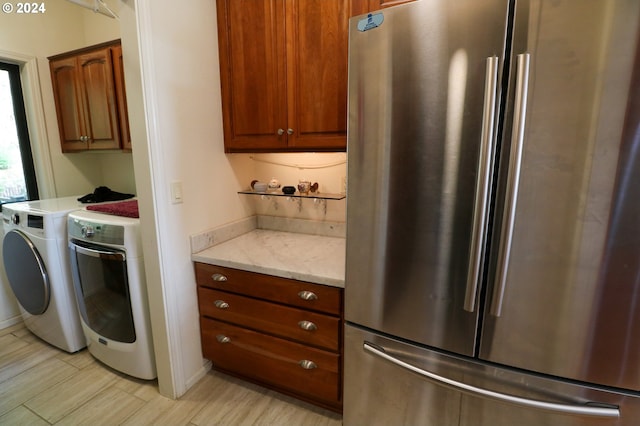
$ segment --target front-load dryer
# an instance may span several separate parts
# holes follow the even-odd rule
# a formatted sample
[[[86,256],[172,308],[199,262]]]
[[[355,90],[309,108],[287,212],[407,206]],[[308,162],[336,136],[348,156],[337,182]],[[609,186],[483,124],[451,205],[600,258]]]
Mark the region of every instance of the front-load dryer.
[[[116,206],[130,206],[128,202],[102,205],[102,210],[114,212],[107,214],[85,210],[71,212],[68,217],[69,246],[72,277],[83,330],[87,339],[88,349],[93,356],[110,367],[137,378],[149,380],[157,377],[144,268],[142,244],[138,218],[119,216]]]
[[[67,216],[69,212],[83,208],[76,197],[61,198],[5,204],[2,209],[4,231],[3,246],[3,262],[10,286],[17,299],[24,322],[27,328],[43,340],[63,350],[73,353],[87,346],[86,341],[81,325],[73,290],[67,246]]]

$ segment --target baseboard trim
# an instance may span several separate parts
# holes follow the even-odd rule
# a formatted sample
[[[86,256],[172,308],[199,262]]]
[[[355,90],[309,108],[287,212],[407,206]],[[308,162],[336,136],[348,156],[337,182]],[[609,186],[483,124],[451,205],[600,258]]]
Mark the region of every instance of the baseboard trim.
[[[0,330],[2,330],[10,327],[21,322],[22,322],[22,317],[19,315],[0,321]]]

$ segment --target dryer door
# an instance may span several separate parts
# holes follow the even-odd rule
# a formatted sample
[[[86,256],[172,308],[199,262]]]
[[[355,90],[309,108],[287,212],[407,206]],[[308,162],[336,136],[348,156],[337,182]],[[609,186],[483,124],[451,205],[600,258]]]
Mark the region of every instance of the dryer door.
[[[80,313],[86,325],[101,336],[118,342],[131,343],[136,342],[136,336],[129,287],[126,258],[126,254],[123,250],[119,250],[108,247],[72,239],[69,244],[72,275]]]
[[[11,230],[5,235],[3,243],[3,257],[5,270],[11,287],[21,306],[32,315],[39,315],[44,313],[49,305],[50,297],[50,283],[44,262],[37,249],[25,234],[16,230]]]

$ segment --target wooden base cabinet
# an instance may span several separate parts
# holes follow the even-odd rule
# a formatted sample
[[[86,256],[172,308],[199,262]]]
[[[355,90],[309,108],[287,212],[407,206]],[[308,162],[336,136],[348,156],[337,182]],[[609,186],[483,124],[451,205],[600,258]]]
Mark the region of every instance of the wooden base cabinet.
[[[201,317],[201,325],[204,357],[212,361],[215,368],[234,373],[273,387],[286,390],[290,393],[302,395],[308,399],[335,402],[339,401],[340,395],[339,387],[340,377],[340,354],[325,351],[310,347],[285,339],[276,338],[272,336],[230,324]]]
[[[235,375],[337,412],[342,412],[342,371],[343,289],[200,263],[195,264],[200,314],[201,337],[204,357],[211,360],[214,368]]]

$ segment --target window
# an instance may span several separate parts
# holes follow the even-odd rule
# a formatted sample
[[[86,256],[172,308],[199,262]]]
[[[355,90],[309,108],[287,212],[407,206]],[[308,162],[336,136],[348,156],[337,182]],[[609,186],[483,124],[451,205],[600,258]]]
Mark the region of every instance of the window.
[[[20,77],[20,66],[0,61],[0,203],[38,199],[38,193],[35,172],[28,131]]]

